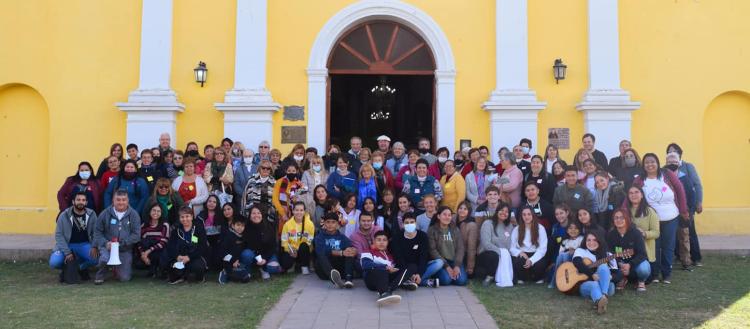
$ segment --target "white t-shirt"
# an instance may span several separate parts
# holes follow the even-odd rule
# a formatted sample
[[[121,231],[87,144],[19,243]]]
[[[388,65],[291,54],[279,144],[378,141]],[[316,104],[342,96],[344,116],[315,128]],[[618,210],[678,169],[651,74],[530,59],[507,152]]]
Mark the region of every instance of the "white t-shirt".
[[[546,162],[546,169],[547,173],[552,174],[553,172],[553,166],[555,162],[560,161],[557,159],[548,159]]]
[[[679,211],[675,202],[675,195],[673,190],[664,181],[664,176],[661,177],[663,178],[645,179],[643,189],[647,200],[650,206],[655,209],[659,217],[660,221],[668,221],[674,219],[679,215]]]
[[[531,235],[530,228],[526,228],[525,234],[523,242],[523,246],[519,245],[518,236],[519,227],[517,226],[514,228],[511,234],[511,241],[510,252],[512,256],[517,257],[522,252],[535,254],[529,258],[534,264],[545,256],[547,249],[547,237],[545,228],[541,225],[538,224],[538,230],[539,234],[538,239],[538,246],[534,246],[531,240]]]
[[[123,218],[127,211],[121,212],[120,212],[116,210],[114,210],[115,214],[116,215],[118,220],[121,220]]]
[[[340,212],[343,216],[347,223],[338,230],[348,238],[358,229],[358,220],[361,213],[357,208],[353,209],[350,213],[346,213],[345,209],[340,207]]]

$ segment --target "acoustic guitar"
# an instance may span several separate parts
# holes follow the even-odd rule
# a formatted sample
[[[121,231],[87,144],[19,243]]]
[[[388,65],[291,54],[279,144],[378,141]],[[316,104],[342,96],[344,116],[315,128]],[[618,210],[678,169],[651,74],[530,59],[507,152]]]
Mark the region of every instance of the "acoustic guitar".
[[[558,290],[566,294],[577,294],[580,285],[589,279],[588,275],[580,273],[572,261],[568,261],[561,264],[556,270],[555,275],[556,285]],[[616,253],[604,258],[600,259],[594,262],[586,258],[583,259],[584,264],[591,268],[595,268],[610,261],[615,258],[621,258],[625,259],[630,258],[633,254],[633,249],[627,249],[620,253]]]

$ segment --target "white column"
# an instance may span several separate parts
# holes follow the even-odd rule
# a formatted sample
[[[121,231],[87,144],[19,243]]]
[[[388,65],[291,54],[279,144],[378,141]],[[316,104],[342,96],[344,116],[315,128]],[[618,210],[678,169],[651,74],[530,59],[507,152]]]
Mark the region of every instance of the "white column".
[[[618,0],[588,0],[589,70],[589,87],[577,109],[583,112],[585,131],[596,135],[596,148],[602,151],[610,158],[619,154],[619,141],[623,139],[631,140],[631,112],[640,108],[640,103],[631,101],[629,92],[620,88],[618,4]]]
[[[455,117],[455,71],[442,71],[438,70],[435,74],[436,84],[436,100],[437,104],[436,119],[436,130],[437,128],[436,140],[432,143],[436,147],[445,147],[452,151],[456,150]]]
[[[178,103],[176,94],[169,86],[171,67],[172,33],[172,0],[143,0],[141,28],[141,48],[140,57],[139,88],[130,93],[127,102],[115,104],[118,108],[128,114],[126,143],[135,143],[141,149],[158,145],[159,134],[166,132],[170,134],[173,148],[176,144],[176,114],[184,111],[184,104]]]
[[[492,156],[496,160],[497,150],[504,146],[511,148],[519,142],[521,138],[527,137],[536,143],[538,124],[537,113],[546,107],[546,103],[537,100],[535,92],[528,87],[528,43],[527,20],[527,0],[496,0],[496,88],[491,93],[488,101],[483,104],[482,108],[490,113],[490,121]]]
[[[215,103],[216,109],[224,113],[224,136],[242,142],[248,147],[256,149],[260,141],[267,140],[273,144],[273,114],[278,111],[281,106],[273,100],[271,93],[265,88],[266,72],[267,28],[267,0],[237,0],[235,68],[234,88],[225,93],[224,103]]]
[[[327,97],[327,85],[328,75],[326,69],[307,69],[308,79],[308,119],[307,138],[308,146],[317,148],[319,150],[326,150],[326,134],[327,130],[326,127],[328,123],[325,113]],[[312,115],[312,113],[317,113],[323,115]]]

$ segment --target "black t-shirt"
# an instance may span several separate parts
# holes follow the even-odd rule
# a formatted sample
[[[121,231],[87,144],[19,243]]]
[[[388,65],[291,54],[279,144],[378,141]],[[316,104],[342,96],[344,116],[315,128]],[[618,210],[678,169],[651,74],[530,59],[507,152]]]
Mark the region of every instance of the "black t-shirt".
[[[397,266],[401,267],[405,269],[408,264],[416,264],[419,274],[424,273],[429,256],[429,241],[426,233],[417,230],[417,234],[414,238],[410,239],[405,238],[403,233],[398,232],[391,242],[391,250],[396,262]]]
[[[85,214],[79,215],[73,212],[73,219],[71,235],[69,243],[78,243],[89,242],[88,234],[86,228],[80,223],[84,223],[85,218]]]

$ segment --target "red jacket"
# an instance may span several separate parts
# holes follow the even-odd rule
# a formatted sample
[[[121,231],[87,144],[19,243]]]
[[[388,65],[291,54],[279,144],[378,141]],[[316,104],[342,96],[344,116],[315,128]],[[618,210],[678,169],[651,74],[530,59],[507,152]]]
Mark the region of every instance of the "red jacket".
[[[58,192],[57,197],[60,211],[64,210],[72,205],[71,195],[74,187],[81,181],[77,178],[68,177]],[[93,196],[94,211],[99,212],[102,207],[102,199],[103,190],[96,179],[90,179],[88,182],[88,189]]]
[[[402,176],[407,175],[415,175],[411,168],[411,165],[407,164],[400,169],[395,179],[394,184],[397,190],[397,192],[402,191],[403,187],[404,177]],[[408,174],[406,173],[409,172]]]
[[[391,172],[388,168],[384,167],[383,166],[382,170],[384,178],[385,186],[386,187],[393,189],[395,189],[394,190],[397,196],[399,194],[400,190],[396,190],[395,180],[392,173]],[[379,187],[381,191],[385,187]]]
[[[469,162],[465,163],[461,171],[461,175],[465,178],[473,169],[473,164],[472,162]]]
[[[437,160],[436,162],[429,166],[428,169],[428,174],[434,177],[439,181],[442,176],[440,172],[439,162]]]

